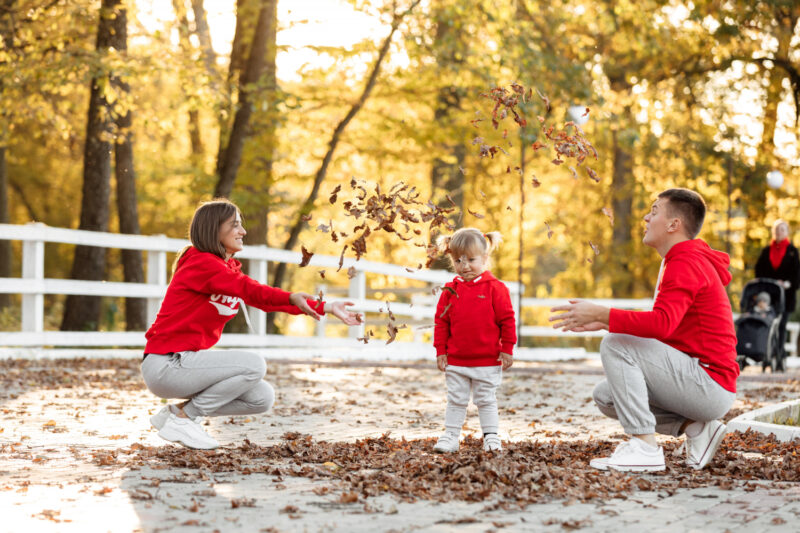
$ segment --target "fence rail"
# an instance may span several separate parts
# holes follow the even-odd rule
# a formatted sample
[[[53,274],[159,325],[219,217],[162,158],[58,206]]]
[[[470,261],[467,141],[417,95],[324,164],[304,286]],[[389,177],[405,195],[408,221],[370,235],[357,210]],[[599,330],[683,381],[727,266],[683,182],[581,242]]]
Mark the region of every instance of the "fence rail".
[[[155,236],[128,235],[57,228],[35,223],[23,225],[0,224],[0,240],[22,241],[22,274],[20,278],[0,278],[0,293],[21,295],[21,331],[0,333],[0,346],[53,347],[76,346],[89,347],[112,346],[142,347],[145,341],[143,332],[76,332],[44,331],[44,296],[49,294],[147,298],[148,324],[154,320],[167,287],[168,277],[167,254],[175,252],[187,245],[188,241],[159,235]],[[430,289],[452,280],[453,273],[439,270],[411,270],[403,266],[349,258],[344,260],[342,269],[354,268],[355,274],[346,287],[322,286],[325,294],[345,296],[354,303],[353,310],[369,313],[386,312],[386,302],[368,297],[380,293],[394,293],[411,299],[410,303],[394,302],[390,304],[392,313],[407,320],[412,327],[433,322],[436,300]],[[147,254],[146,283],[138,283],[53,279],[44,277],[45,243],[56,243],[139,250]],[[311,346],[356,346],[353,339],[364,336],[364,326],[348,329],[349,339],[331,336],[325,320],[318,323],[314,337],[283,335],[267,335],[266,330],[266,313],[250,306],[253,334],[224,334],[218,345],[232,347]],[[268,262],[300,263],[302,258],[300,253],[262,246],[249,245],[236,258],[249,260],[248,275],[262,283],[268,282]],[[518,298],[522,286],[515,282],[505,282],[511,294],[518,321],[521,316],[518,308],[550,307],[566,303],[569,299],[543,298]],[[555,330],[548,326],[518,324],[521,337],[602,337],[606,332],[571,333]],[[417,288],[367,287],[367,274],[379,274],[425,283]],[[598,304],[628,309],[646,309],[652,306],[651,299],[588,299]],[[339,269],[339,257],[314,254],[308,266]],[[790,322],[787,350],[795,353],[800,325]],[[423,329],[415,328],[414,341],[420,341]]]

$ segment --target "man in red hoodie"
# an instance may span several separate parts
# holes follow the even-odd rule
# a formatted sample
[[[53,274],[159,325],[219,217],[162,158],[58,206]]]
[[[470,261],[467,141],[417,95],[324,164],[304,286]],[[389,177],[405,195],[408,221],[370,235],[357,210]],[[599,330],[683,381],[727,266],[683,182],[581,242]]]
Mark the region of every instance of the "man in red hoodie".
[[[550,317],[556,328],[577,332],[608,329],[599,349],[607,378],[596,386],[593,396],[601,412],[620,421],[630,440],[619,445],[610,457],[593,459],[590,465],[601,470],[638,471],[665,470],[663,451],[655,439],[655,432],[676,436],[686,433],[686,465],[699,470],[706,466],[715,453],[725,434],[726,427],[718,419],[727,413],[734,401],[739,368],[736,359],[736,339],[730,303],[725,288],[731,279],[728,254],[711,249],[704,241],[695,238],[701,229],[706,209],[702,197],[694,191],[676,188],[661,192],[644,219],[646,226],[643,243],[656,249],[663,259],[657,283],[654,305],[652,311],[632,311],[609,308],[573,299],[569,305],[554,307],[552,311],[561,313]]]

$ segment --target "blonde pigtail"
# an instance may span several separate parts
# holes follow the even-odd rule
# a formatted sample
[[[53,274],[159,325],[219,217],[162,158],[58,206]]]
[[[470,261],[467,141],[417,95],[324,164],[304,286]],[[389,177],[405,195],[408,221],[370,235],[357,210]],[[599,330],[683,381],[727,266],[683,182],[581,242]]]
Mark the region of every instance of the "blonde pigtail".
[[[449,246],[453,236],[447,235],[443,235],[438,237],[437,242],[437,249],[439,253],[443,255],[449,252]]]
[[[486,240],[487,244],[487,248],[486,253],[489,254],[496,249],[503,240],[501,233],[497,231],[493,231],[482,234]]]

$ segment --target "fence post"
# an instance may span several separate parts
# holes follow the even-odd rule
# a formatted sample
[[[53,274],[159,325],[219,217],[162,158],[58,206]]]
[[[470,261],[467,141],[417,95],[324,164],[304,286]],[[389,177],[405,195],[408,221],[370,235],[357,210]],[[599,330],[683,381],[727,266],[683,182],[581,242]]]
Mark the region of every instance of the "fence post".
[[[31,332],[44,332],[44,294],[40,293],[22,294],[22,331]],[[44,279],[44,241],[38,240],[34,241],[23,241],[22,274],[23,279],[33,279],[41,281]]]
[[[162,286],[166,286],[167,282],[167,253],[163,251],[148,251],[147,283]],[[163,297],[159,298],[148,298],[147,307],[147,321],[149,325],[154,322],[160,307]]]
[[[267,284],[268,278],[268,262],[264,259],[249,259],[248,276],[262,284]],[[267,331],[267,316],[265,312],[252,306],[248,306],[249,315],[251,318],[251,323],[255,334],[260,335],[266,335]],[[258,246],[265,248],[267,246]]]
[[[352,300],[366,300],[366,276],[365,271],[357,270],[355,276],[350,280],[348,290],[348,297]],[[348,327],[348,336],[351,338],[363,337],[365,332],[365,324],[363,323],[357,326]]]

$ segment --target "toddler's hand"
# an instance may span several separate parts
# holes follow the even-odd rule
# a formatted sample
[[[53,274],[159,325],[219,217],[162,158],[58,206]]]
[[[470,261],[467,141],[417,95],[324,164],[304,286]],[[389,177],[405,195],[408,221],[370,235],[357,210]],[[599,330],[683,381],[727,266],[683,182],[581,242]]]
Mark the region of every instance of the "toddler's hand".
[[[330,304],[332,314],[338,318],[344,323],[349,326],[360,325],[363,321],[362,315],[348,310],[346,307],[354,305],[353,302],[345,301],[347,302],[338,301]]]
[[[513,356],[509,354],[501,352],[498,359],[502,364],[502,370],[506,370],[513,365]]]
[[[439,370],[443,372],[446,370],[447,364],[447,356],[448,355],[445,354],[437,356],[437,366]]]

